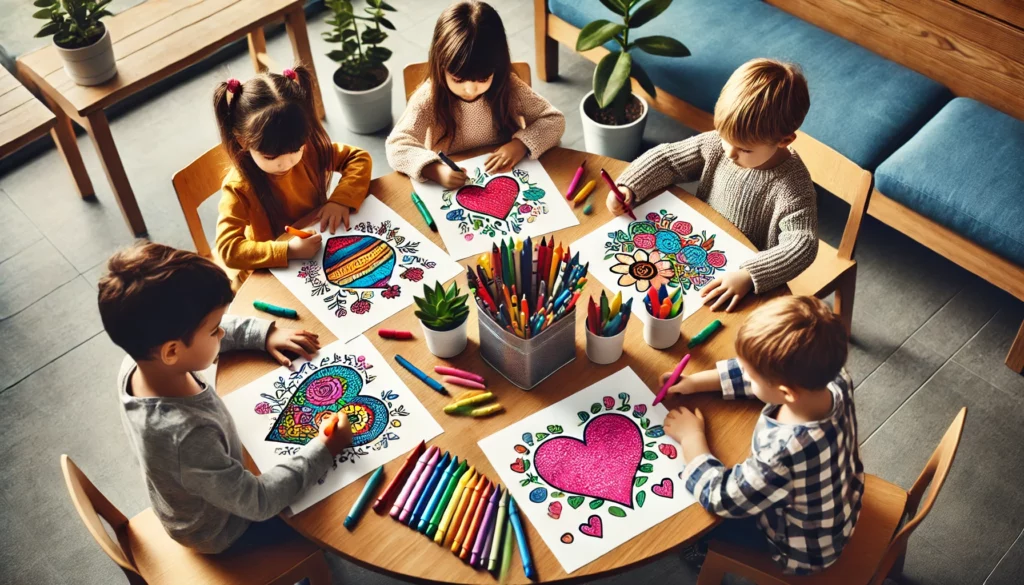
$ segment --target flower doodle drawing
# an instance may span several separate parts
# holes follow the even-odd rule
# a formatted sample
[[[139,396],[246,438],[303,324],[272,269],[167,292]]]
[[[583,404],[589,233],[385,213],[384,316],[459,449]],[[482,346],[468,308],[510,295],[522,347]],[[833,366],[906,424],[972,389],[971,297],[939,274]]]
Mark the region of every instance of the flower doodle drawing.
[[[310,297],[320,297],[339,319],[352,313],[359,315],[369,313],[378,298],[395,299],[402,295],[401,285],[390,282],[397,270],[399,279],[417,283],[424,278],[425,270],[434,268],[437,263],[418,255],[420,243],[408,241],[390,221],[375,222],[363,222],[354,226],[350,233],[326,238],[321,261],[311,260],[302,263],[297,274],[309,288]]]
[[[633,287],[642,294],[652,287],[658,288],[663,285],[681,286],[684,291],[699,290],[712,281],[716,272],[724,270],[728,260],[725,252],[714,249],[715,234],[708,235],[705,231],[696,235],[690,222],[678,220],[675,214],[662,210],[658,213],[648,213],[644,219],[631,222],[627,229],[609,233],[609,241],[605,242],[605,261],[614,257],[616,263],[609,268],[611,272],[619,275],[618,286]]]
[[[459,231],[467,241],[471,241],[477,233],[490,237],[504,236],[521,231],[524,223],[532,223],[540,217],[549,213],[548,205],[543,201],[546,194],[544,190],[530,181],[529,173],[522,169],[514,169],[510,175],[491,176],[478,167],[468,184],[456,190],[444,190],[441,209],[446,211],[445,220],[458,224]]]

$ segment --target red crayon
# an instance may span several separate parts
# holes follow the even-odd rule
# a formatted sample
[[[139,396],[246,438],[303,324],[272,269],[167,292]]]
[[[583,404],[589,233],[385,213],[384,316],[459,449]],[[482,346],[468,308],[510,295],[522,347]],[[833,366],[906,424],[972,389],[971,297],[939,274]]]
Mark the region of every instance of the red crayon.
[[[404,340],[413,339],[414,335],[410,331],[386,329],[378,329],[378,335],[382,338]]]
[[[626,212],[633,221],[637,219],[630,205],[626,202],[625,197],[607,172],[602,168],[600,172],[602,178],[607,184],[612,192],[615,193],[617,199],[624,207]]]
[[[420,456],[426,450],[425,441],[421,441],[410,453],[398,472],[377,499],[373,506],[373,510],[381,515],[388,510],[388,503],[398,495],[408,477]]]

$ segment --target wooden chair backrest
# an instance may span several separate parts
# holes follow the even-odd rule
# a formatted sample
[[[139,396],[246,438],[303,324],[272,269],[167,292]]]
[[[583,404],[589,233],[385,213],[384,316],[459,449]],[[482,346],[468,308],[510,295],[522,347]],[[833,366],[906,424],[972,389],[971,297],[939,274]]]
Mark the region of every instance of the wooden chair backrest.
[[[899,530],[887,549],[870,585],[881,585],[897,560],[905,554],[910,535],[929,513],[944,483],[956,454],[961,437],[967,411],[965,406],[959,412],[939,443],[925,467],[908,493],[908,498],[904,514],[913,514],[912,518]]]
[[[403,76],[406,98],[407,102],[411,96],[419,86],[423,82],[429,77],[428,62],[409,64],[403,70]],[[529,86],[532,87],[531,76],[531,70],[529,64],[525,62],[512,62],[512,71]]]
[[[122,545],[111,537],[104,527],[101,519],[106,520],[116,533],[120,533],[128,523],[128,519],[99,491],[68,455],[64,454],[61,457],[61,466],[70,497],[82,521],[94,539],[108,556],[112,560],[127,574],[139,575],[138,570],[130,556]]]
[[[210,197],[220,191],[223,179],[231,167],[231,161],[221,145],[216,145],[184,168],[175,173],[171,179],[198,255],[209,258],[213,257],[210,246],[206,238],[198,212],[199,206]]]

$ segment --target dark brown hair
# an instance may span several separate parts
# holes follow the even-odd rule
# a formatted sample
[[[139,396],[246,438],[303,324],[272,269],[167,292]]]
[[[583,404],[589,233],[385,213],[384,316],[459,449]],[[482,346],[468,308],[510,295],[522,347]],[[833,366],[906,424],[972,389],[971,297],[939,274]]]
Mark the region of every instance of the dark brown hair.
[[[317,169],[321,170],[317,187],[321,198],[325,200],[331,174],[332,148],[331,141],[316,114],[313,103],[315,87],[311,73],[305,67],[295,66],[295,81],[281,74],[263,73],[243,83],[229,99],[228,82],[221,82],[214,92],[214,107],[223,145],[241,177],[255,192],[276,234],[283,232],[286,222],[281,203],[274,197],[266,174],[259,169],[249,152],[250,148],[270,157],[297,152],[302,146],[308,146],[306,156],[312,156]]]
[[[115,252],[108,261],[108,273],[99,281],[98,306],[104,327],[111,340],[136,360],[149,359],[154,349],[166,342],[180,339],[189,345],[202,321],[214,310],[230,303],[234,296],[229,278],[216,264],[196,254],[159,244],[147,242]]]
[[[504,28],[500,17],[494,9],[486,3],[469,0],[452,4],[442,12],[435,26],[428,63],[431,83],[431,96],[435,114],[435,126],[440,130],[433,143],[439,143],[446,138],[454,139],[457,134],[457,125],[454,114],[457,97],[448,88],[445,72],[461,80],[482,81],[493,75],[492,84],[482,98],[487,100],[492,110],[494,128],[501,133],[514,133],[519,127],[518,118],[512,108],[512,77],[511,60]]]
[[[840,318],[822,300],[807,296],[784,296],[767,302],[753,312],[739,328],[735,343],[737,354],[757,373],[773,383],[803,389],[820,389],[836,378],[846,361],[848,350],[848,334]]]

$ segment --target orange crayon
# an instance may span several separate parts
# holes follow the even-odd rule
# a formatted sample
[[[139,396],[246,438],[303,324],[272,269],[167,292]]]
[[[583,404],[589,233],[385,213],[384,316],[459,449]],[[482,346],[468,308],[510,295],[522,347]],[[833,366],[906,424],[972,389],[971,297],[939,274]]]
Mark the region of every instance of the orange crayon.
[[[454,554],[459,552],[463,542],[467,537],[468,532],[474,516],[481,500],[481,496],[485,489],[489,488],[490,483],[487,479],[482,477],[482,479],[472,491],[472,493],[458,530],[452,543],[451,549]]]
[[[448,529],[443,544],[450,547],[455,540],[457,531],[456,528],[461,526],[462,521],[467,512],[472,495],[475,491],[476,486],[485,480],[482,475],[476,475],[469,480],[462,492],[457,506],[449,524]]]
[[[291,226],[285,226],[285,231],[290,234],[297,237],[304,239],[308,238],[314,235],[314,233],[298,229]]]

